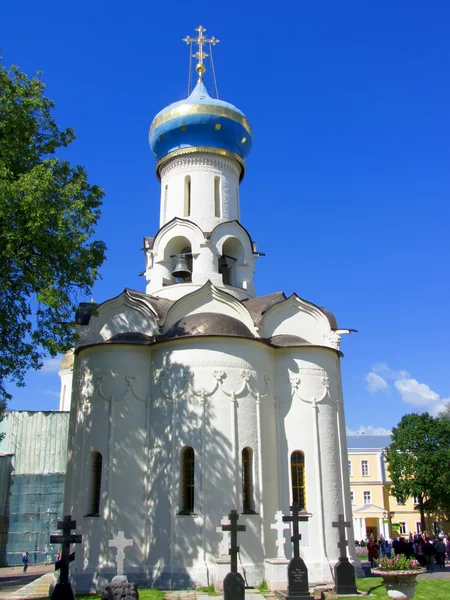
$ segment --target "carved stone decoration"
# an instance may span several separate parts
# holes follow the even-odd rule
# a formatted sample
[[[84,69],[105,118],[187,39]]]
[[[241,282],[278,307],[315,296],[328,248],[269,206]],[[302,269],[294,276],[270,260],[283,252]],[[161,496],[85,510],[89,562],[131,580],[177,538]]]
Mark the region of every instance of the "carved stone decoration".
[[[337,404],[336,400],[329,394],[329,386],[330,380],[325,371],[321,369],[305,369],[302,371],[307,371],[307,375],[305,377],[301,377],[298,375],[291,375],[290,378],[292,396],[297,398],[303,402],[311,405],[314,407],[326,398],[330,399],[335,404]],[[300,391],[302,380],[309,377],[320,378],[323,391],[320,397],[305,398]]]
[[[123,375],[126,385],[125,391],[119,395],[106,395],[104,392],[103,387],[105,379],[104,375],[100,373],[96,373],[93,377],[92,386],[92,391],[90,395],[79,393],[82,400],[82,408],[86,410],[97,395],[104,400],[111,401],[123,401],[129,392],[133,395],[135,399],[145,403],[148,399],[148,395],[143,398],[138,395],[135,390],[135,384],[137,380],[136,376],[127,374]]]
[[[241,369],[242,384],[238,390],[227,390],[225,384],[227,376],[224,369],[215,369],[211,372],[215,382],[212,388],[208,390],[202,388],[197,390],[194,385],[195,373],[194,369],[182,371],[179,376],[177,383],[182,383],[172,390],[168,382],[174,377],[171,367],[164,369],[156,370],[154,374],[154,379],[156,388],[156,392],[154,396],[154,403],[161,397],[163,397],[171,402],[175,402],[188,392],[196,397],[204,399],[212,396],[218,391],[223,392],[227,397],[235,399],[246,395],[250,395],[258,401],[268,396],[268,388],[270,379],[266,374],[264,380],[265,386],[263,392],[259,391],[256,386],[256,373],[246,369]]]

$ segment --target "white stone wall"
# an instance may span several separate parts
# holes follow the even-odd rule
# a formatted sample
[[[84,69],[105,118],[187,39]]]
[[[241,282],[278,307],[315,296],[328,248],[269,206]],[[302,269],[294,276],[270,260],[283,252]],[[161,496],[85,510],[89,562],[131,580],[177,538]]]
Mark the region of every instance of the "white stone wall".
[[[161,193],[160,228],[175,217],[186,218],[195,223],[204,231],[212,231],[216,225],[222,222],[239,219],[239,199],[238,195],[240,168],[237,162],[225,157],[205,153],[176,158],[161,169]],[[191,191],[190,214],[186,214],[185,203],[185,176],[191,176]],[[220,177],[220,216],[215,216],[215,204],[214,200],[215,188],[214,177]]]
[[[172,340],[147,347],[118,344],[85,347],[76,358],[65,510],[75,518],[84,537],[83,550],[77,548],[77,557],[72,570],[78,592],[100,587],[104,577],[114,575],[115,553],[107,544],[121,529],[135,544],[126,550],[125,572],[143,583],[161,586],[188,587],[205,585],[214,580],[222,536],[215,531],[223,516],[235,507],[242,513],[242,448],[252,448],[255,515],[241,515],[239,520],[247,525],[247,531],[239,535],[240,557],[249,585],[258,585],[264,577],[264,559],[276,556],[275,533],[270,527],[277,510],[287,511],[291,502],[290,453],[297,449],[305,452],[307,510],[311,513],[301,552],[309,569],[309,581],[331,581],[332,566],[337,559],[337,531],[330,525],[343,510],[341,454],[339,450],[339,365],[334,350],[305,348],[275,349],[262,343],[241,338],[190,338]],[[180,452],[188,444],[195,451],[195,515],[180,515]],[[101,517],[85,517],[88,485],[91,474],[89,458],[94,450],[103,455]]]

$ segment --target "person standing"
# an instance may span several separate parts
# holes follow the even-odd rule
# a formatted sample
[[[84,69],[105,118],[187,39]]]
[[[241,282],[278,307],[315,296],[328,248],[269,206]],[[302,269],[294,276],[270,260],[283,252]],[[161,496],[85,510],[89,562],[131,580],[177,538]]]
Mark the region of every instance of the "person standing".
[[[23,572],[26,572],[28,567],[29,561],[29,555],[28,551],[23,554],[22,561],[24,566],[23,567]]]
[[[445,562],[446,546],[442,539],[437,538],[435,541],[434,547],[436,552],[436,562],[438,566],[439,566],[443,569],[445,569]]]

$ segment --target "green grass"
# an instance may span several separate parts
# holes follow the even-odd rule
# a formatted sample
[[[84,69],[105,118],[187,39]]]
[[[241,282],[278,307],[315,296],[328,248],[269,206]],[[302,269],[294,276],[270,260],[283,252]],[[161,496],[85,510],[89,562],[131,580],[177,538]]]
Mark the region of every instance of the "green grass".
[[[449,600],[450,596],[450,579],[438,580],[427,579],[429,580],[418,580],[418,585],[415,591],[414,600]],[[377,598],[384,600],[390,600],[382,581],[382,577],[371,577],[367,578],[357,579],[357,589],[360,591],[368,592]]]
[[[269,589],[267,585],[267,583],[265,579],[264,578],[261,584],[258,588],[259,592],[264,593],[269,591]]]
[[[146,588],[140,589],[138,589],[139,595],[139,600],[163,600],[166,591],[159,590],[150,588]],[[102,594],[98,593],[99,594],[81,595],[76,595],[76,600],[92,600],[101,598]]]
[[[196,592],[197,591],[206,593],[211,596],[218,596],[219,594],[215,591],[214,586],[214,584],[210,584],[209,586],[205,587],[197,588]]]

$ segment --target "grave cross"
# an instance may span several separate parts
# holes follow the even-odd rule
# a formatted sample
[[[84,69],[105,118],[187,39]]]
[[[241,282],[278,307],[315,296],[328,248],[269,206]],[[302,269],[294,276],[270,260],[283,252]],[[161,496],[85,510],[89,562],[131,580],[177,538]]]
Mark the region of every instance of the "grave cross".
[[[222,526],[229,524],[229,520],[227,516],[224,516],[221,521],[221,525],[216,528],[217,533],[221,533],[223,537],[220,545],[220,556],[224,556],[228,555],[229,548],[229,544],[230,532],[222,530]]]
[[[117,575],[123,575],[124,569],[125,547],[133,546],[134,542],[132,539],[126,539],[123,531],[119,531],[116,539],[109,540],[109,547],[113,547],[117,548],[116,562],[117,564]]]
[[[305,514],[300,517],[300,511],[298,503],[294,502],[290,508],[292,516],[283,516],[283,522],[292,522],[292,534],[291,539],[293,546],[294,558],[298,558],[300,556],[299,545],[302,536],[299,532],[299,522],[309,521],[309,516]]]
[[[70,534],[71,530],[76,528],[76,521],[71,521],[71,515],[65,515],[62,521],[58,521],[57,528],[62,530],[63,534],[51,535],[50,538],[50,543],[55,544],[59,543],[62,545],[61,558],[55,564],[55,570],[60,570],[60,583],[65,584],[69,583],[69,563],[73,561],[75,557],[75,552],[70,553],[70,544],[82,543],[82,534]]]
[[[277,532],[277,539],[276,543],[277,549],[277,558],[286,559],[284,548],[285,541],[283,531],[289,528],[289,525],[284,524],[282,511],[277,511],[275,515],[275,523],[270,525],[271,529],[278,531]]]
[[[237,554],[239,551],[239,547],[237,544],[237,533],[240,531],[246,531],[246,525],[238,525],[238,512],[234,509],[232,509],[228,517],[231,524],[226,525],[222,525],[222,531],[226,532],[230,532],[231,542],[229,552],[231,558],[230,573],[237,573]]]
[[[351,523],[349,521],[345,521],[344,515],[340,514],[338,517],[338,521],[332,522],[332,526],[338,528],[339,534],[339,538],[338,547],[341,552],[340,560],[347,559],[346,550],[346,546],[348,546],[346,539],[345,529],[351,527]]]

